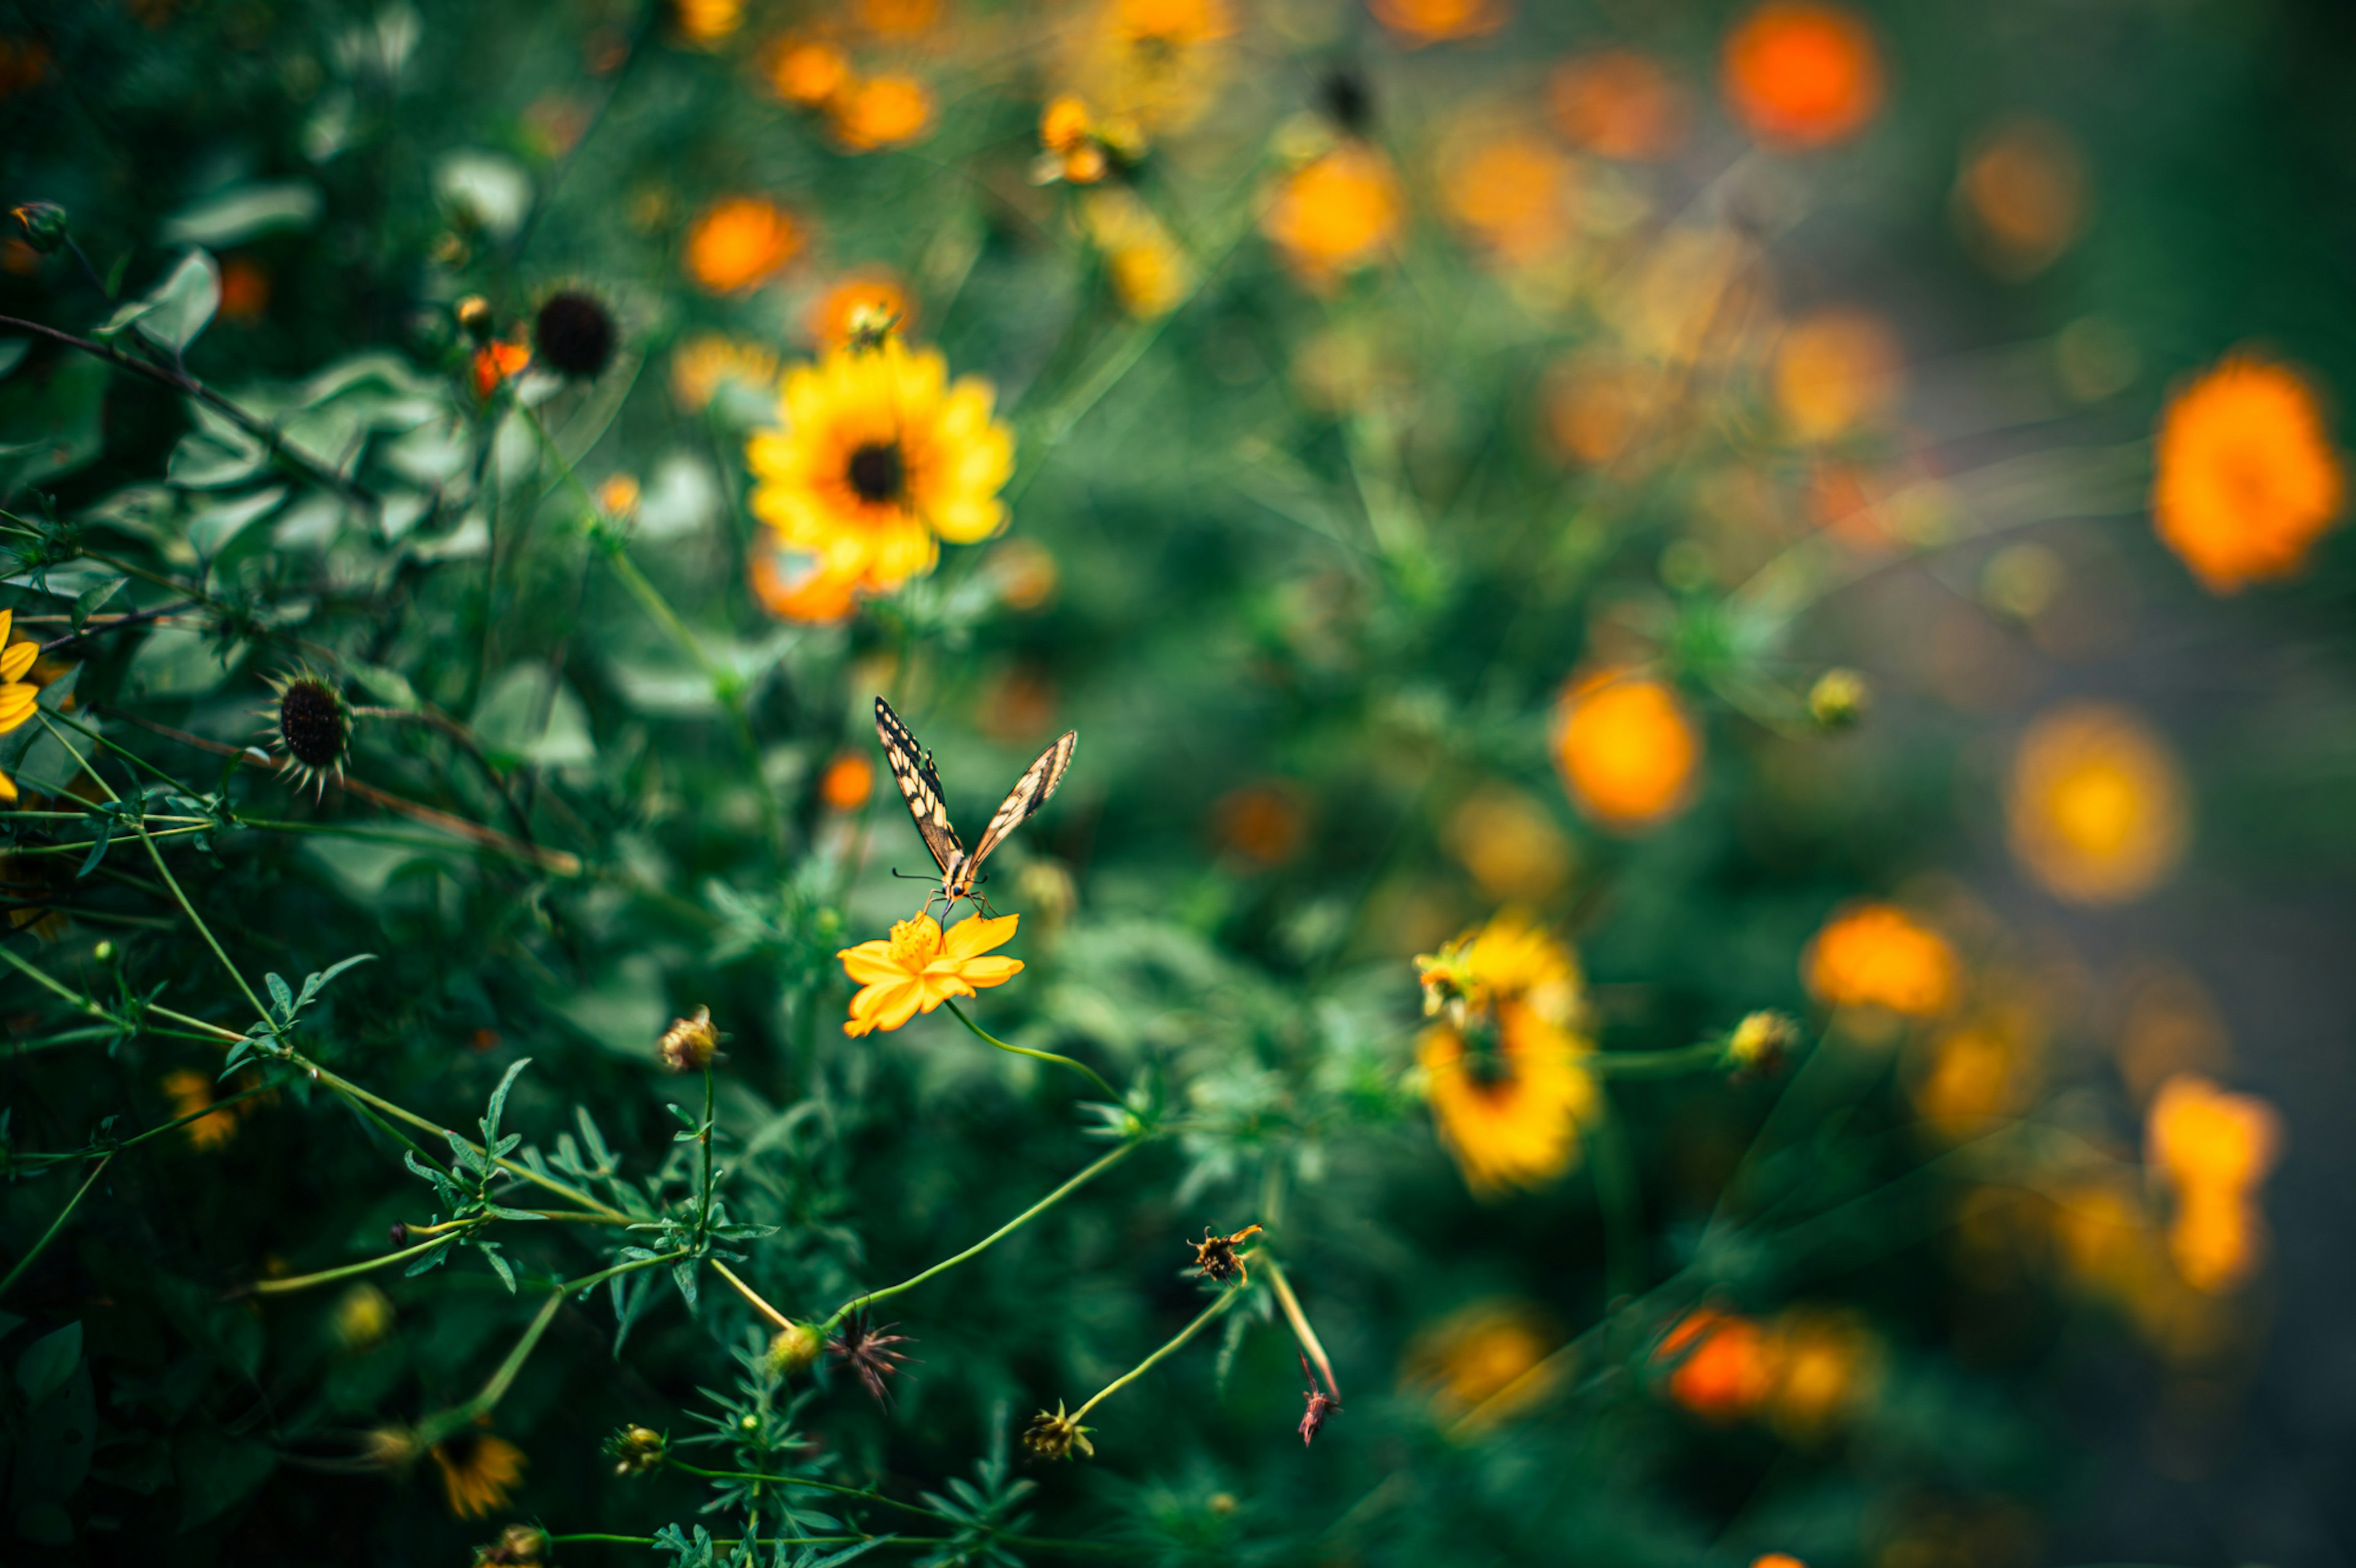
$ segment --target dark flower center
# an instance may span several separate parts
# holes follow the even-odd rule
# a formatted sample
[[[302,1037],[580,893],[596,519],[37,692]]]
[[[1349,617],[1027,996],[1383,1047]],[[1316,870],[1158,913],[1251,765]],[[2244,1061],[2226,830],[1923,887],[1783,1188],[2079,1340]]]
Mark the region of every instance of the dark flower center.
[[[583,379],[595,378],[607,367],[614,354],[616,334],[615,320],[601,302],[584,293],[566,292],[551,296],[541,307],[534,324],[534,340],[542,362],[563,375]]]
[[[853,452],[847,466],[847,476],[853,490],[868,504],[882,504],[900,498],[905,480],[904,458],[896,442],[863,444]]]
[[[1504,1054],[1501,1030],[1495,1021],[1477,1019],[1469,1022],[1462,1033],[1462,1050],[1460,1061],[1465,1074],[1474,1087],[1483,1091],[1494,1091],[1509,1085],[1514,1077],[1512,1066]]]
[[[289,685],[280,698],[279,730],[288,753],[300,763],[315,769],[331,768],[340,758],[346,740],[346,723],[340,704],[333,690],[315,679],[300,679]]]

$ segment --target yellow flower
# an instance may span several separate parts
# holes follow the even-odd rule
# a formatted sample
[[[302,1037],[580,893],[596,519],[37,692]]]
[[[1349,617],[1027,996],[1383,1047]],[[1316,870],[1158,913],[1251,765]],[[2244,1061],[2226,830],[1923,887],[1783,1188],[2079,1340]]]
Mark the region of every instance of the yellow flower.
[[[1596,1109],[1598,1088],[1580,1060],[1590,1050],[1586,1042],[1521,1001],[1508,1001],[1462,1027],[1449,1020],[1426,1029],[1417,1052],[1440,1136],[1474,1192],[1491,1196],[1508,1187],[1535,1185],[1567,1171],[1579,1157],[1579,1123]]]
[[[912,325],[915,309],[905,288],[895,276],[884,269],[865,269],[841,279],[813,303],[804,319],[809,336],[823,349],[844,347],[875,339],[888,333],[905,337]]]
[[[480,1518],[506,1506],[510,1492],[520,1480],[527,1458],[519,1449],[499,1437],[482,1432],[461,1432],[434,1445],[430,1454],[440,1470],[451,1511],[463,1518]]]
[[[22,726],[34,716],[39,688],[23,679],[38,657],[38,645],[27,642],[0,647],[0,735]],[[0,801],[14,802],[19,797],[14,779],[0,772]],[[0,610],[0,645],[5,645],[12,626],[13,610]]]
[[[1091,190],[1079,207],[1081,222],[1092,243],[1104,254],[1109,281],[1123,308],[1132,316],[1148,320],[1168,314],[1183,301],[1194,283],[1192,263],[1149,207],[1126,187]]]
[[[723,41],[738,30],[744,19],[744,0],[671,0],[672,22],[683,39],[697,46],[711,47]]]
[[[1225,0],[1103,0],[1090,27],[1077,30],[1061,72],[1068,80],[1088,83],[1091,99],[1108,121],[1120,122],[1141,134],[1180,130],[1196,119],[1211,101],[1220,83],[1222,61],[1216,45],[1235,32],[1236,22]]]
[[[1485,1425],[1528,1408],[1559,1385],[1569,1368],[1545,1363],[1561,1339],[1541,1311],[1529,1303],[1508,1299],[1476,1302],[1458,1310],[1417,1336],[1405,1357],[1404,1381],[1429,1388],[1433,1403],[1445,1414],[1454,1417],[1475,1416]]]
[[[1915,1017],[1944,1013],[1954,1003],[1959,986],[1959,961],[1944,938],[1890,904],[1868,902],[1843,912],[1818,932],[1803,958],[1803,976],[1810,991],[1820,1000],[1836,1007],[1869,1006]]]
[[[1450,160],[1443,183],[1443,197],[1450,216],[1479,244],[1507,264],[1534,261],[1562,241],[1569,233],[1576,170],[1569,159],[1538,133],[1516,132],[1470,143]]]
[[[1890,410],[1901,389],[1901,349],[1890,329],[1876,316],[1853,309],[1837,308],[1817,313],[1792,325],[1777,347],[1772,379],[1775,403],[1794,434],[1805,442],[1825,442],[1839,437],[1872,417]]]
[[[1289,267],[1312,287],[1323,291],[1332,288],[1344,274],[1376,260],[1398,234],[1405,206],[1390,166],[1379,153],[1359,142],[1345,142],[1311,162],[1287,177],[1262,219],[1263,229],[1279,249]]]
[[[2055,896],[2081,905],[2126,902],[2146,894],[2168,877],[2182,856],[2188,834],[2187,791],[2176,762],[2160,740],[2131,712],[2104,705],[2074,703],[2041,715],[2024,734],[2015,759],[2007,811],[2012,851],[2024,867]]]
[[[780,410],[785,428],[755,435],[746,451],[756,482],[751,507],[786,549],[810,557],[818,577],[885,593],[935,566],[939,542],[974,543],[1001,530],[1007,514],[998,494],[1012,471],[1012,434],[991,418],[993,389],[977,377],[948,383],[946,362],[937,351],[913,352],[894,338],[869,349],[841,348],[787,373]]]
[[[1765,1401],[1769,1420],[1778,1430],[1796,1437],[1809,1437],[1842,1422],[1870,1397],[1879,1379],[1881,1359],[1878,1341],[1860,1318],[1846,1311],[1796,1307],[1782,1315],[1772,1327],[1771,1340],[1774,1380]]]
[[[670,382],[674,399],[686,412],[701,413],[726,390],[736,389],[757,395],[765,403],[774,396],[780,380],[782,368],[776,355],[756,344],[736,340],[716,333],[701,333],[688,338],[673,352],[670,362]]]
[[[380,1289],[365,1282],[352,1285],[337,1301],[333,1311],[333,1325],[338,1341],[348,1349],[356,1351],[367,1349],[380,1340],[391,1328],[395,1317],[395,1307]]]
[[[776,273],[804,247],[804,230],[782,207],[766,197],[741,196],[718,200],[698,218],[688,237],[683,265],[697,284],[712,293],[733,293],[754,287]]]
[[[952,997],[973,996],[978,989],[1001,985],[1023,969],[1020,959],[984,955],[1013,936],[1020,916],[969,916],[945,933],[928,912],[920,912],[910,920],[894,923],[888,939],[873,940],[837,953],[848,975],[863,986],[852,999],[844,1032],[853,1037],[901,1028],[919,1011],[929,1013]]]
[[[2174,1192],[2177,1205],[2169,1235],[2169,1253],[2184,1280],[2200,1291],[2218,1293],[2238,1285],[2254,1271],[2264,1248],[2265,1227],[2255,1197],[2280,1154],[2282,1121],[2273,1107],[2258,1097],[2227,1093],[2203,1075],[2187,1072],[2170,1077],[2155,1098],[2147,1118],[2147,1141],[2150,1166]]]
[[[827,104],[852,82],[851,66],[847,57],[836,47],[823,40],[787,38],[774,48],[767,59],[769,86],[781,100],[808,108]]]
[[[1624,833],[1648,827],[1679,813],[1690,800],[1702,756],[1702,736],[1670,687],[1660,681],[1621,670],[1605,670],[1567,687],[1559,702],[1557,761],[1575,804],[1605,826]]]
[[[2158,535],[2213,593],[2233,593],[2249,582],[2296,574],[2315,539],[2340,518],[2345,491],[2342,462],[2330,442],[2316,393],[2304,379],[2286,367],[2252,357],[2230,357],[2173,397],[2162,418],[2157,439],[2151,502]]]
[[[174,1120],[197,1115],[213,1105],[218,1098],[212,1075],[196,1069],[182,1068],[166,1074],[159,1085],[171,1103]],[[191,1147],[201,1151],[210,1151],[223,1147],[235,1136],[241,1106],[189,1122],[184,1129]]]
[[[1575,1023],[1580,998],[1581,976],[1575,958],[1563,944],[1518,910],[1505,910],[1493,916],[1486,925],[1414,960],[1424,993],[1427,1016],[1446,1010],[1460,1028],[1471,1014],[1487,1012],[1508,1001],[1527,1004],[1544,1021],[1568,1028]]]

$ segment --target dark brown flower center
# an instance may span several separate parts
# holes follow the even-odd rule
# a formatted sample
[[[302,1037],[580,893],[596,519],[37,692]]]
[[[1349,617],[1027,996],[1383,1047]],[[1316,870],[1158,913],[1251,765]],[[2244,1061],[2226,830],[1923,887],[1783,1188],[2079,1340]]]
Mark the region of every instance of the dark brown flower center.
[[[1509,1086],[1515,1075],[1504,1051],[1501,1029],[1494,1020],[1477,1017],[1469,1021],[1462,1032],[1462,1048],[1460,1061],[1466,1077],[1478,1091],[1492,1092]]]
[[[281,698],[278,718],[281,735],[288,753],[302,764],[316,769],[331,768],[344,751],[347,723],[336,694],[320,681],[300,678],[287,686]]]
[[[905,460],[896,442],[863,444],[852,453],[845,472],[852,488],[863,502],[878,505],[900,499],[905,482]]]

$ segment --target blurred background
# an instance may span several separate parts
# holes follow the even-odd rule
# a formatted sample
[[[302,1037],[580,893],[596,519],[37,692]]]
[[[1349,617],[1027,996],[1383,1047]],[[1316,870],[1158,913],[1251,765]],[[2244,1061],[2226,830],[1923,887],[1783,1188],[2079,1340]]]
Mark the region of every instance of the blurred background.
[[[703,1004],[729,1032],[721,1110],[758,1242],[745,1275],[796,1317],[955,1252],[1092,1157],[1079,1091],[934,1019],[846,1040],[841,950],[907,918],[920,866],[866,719],[884,691],[930,748],[968,837],[1041,745],[1080,732],[1070,782],[996,863],[1025,974],[970,1005],[1004,1040],[1086,1060],[1183,1127],[958,1283],[895,1303],[921,1359],[888,1413],[831,1371],[801,1419],[835,1477],[914,1499],[1138,1360],[1193,1311],[1178,1238],[1262,1222],[1334,1354],[1344,1413],[1304,1450],[1291,1343],[1266,1299],[1101,1413],[1094,1459],[1027,1463],[1029,1531],[1146,1562],[1368,1563],[2339,1563],[2356,1552],[2356,1342],[2338,1299],[2351,1285],[2356,677],[2340,398],[2356,381],[2356,12],[2243,0],[1711,4],[1622,0],[0,0],[0,316],[90,336],[141,299],[185,371],[313,454],[307,470],[164,383],[0,323],[0,485],[40,700],[260,820],[187,852],[189,890],[258,972],[386,955],[337,984],[322,1033],[337,1070],[462,1128],[514,1061],[535,1147],[583,1105],[653,1170],[671,1130],[655,1040]],[[246,1313],[221,1292],[372,1254],[431,1199],[322,1095],[275,1094],[136,1151],[5,1297],[15,1550],[79,1560],[462,1562],[509,1522],[641,1539],[702,1505],[677,1476],[618,1481],[599,1441],[631,1422],[680,1431],[757,1321],[723,1290],[652,1310],[617,1371],[603,1302],[564,1314],[498,1415],[518,1470],[352,1456],[480,1380],[523,1318],[477,1263]],[[216,1058],[159,1038],[51,1049],[70,1014],[11,976],[6,1254],[27,1255],[82,1173],[16,1158],[211,1104]],[[151,888],[69,873],[85,841],[13,817],[8,948],[98,994],[231,997]],[[327,680],[352,734],[319,769],[443,813],[441,848],[383,839],[384,801],[205,755],[278,738],[289,672]],[[892,416],[922,526],[895,566],[842,489],[885,353],[939,361]],[[88,805],[52,730],[0,740],[24,813]],[[86,1383],[35,1376],[27,1346],[80,1322]],[[649,1561],[646,1546],[556,1541],[556,1561]],[[75,1397],[97,1457],[55,1459]]]

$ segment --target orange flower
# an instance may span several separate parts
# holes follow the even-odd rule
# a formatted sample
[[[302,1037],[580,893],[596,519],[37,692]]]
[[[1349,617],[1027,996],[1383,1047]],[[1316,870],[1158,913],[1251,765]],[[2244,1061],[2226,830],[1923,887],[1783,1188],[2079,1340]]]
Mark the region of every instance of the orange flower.
[[[2168,878],[2181,858],[2188,835],[2186,788],[2176,761],[2158,736],[2132,712],[2104,704],[2072,704],[2047,712],[2031,724],[2016,752],[2008,805],[2010,843],[2015,857],[2041,883],[2063,901],[2089,905],[2124,902],[2141,897]]]
[[[1343,274],[1373,261],[1394,240],[1402,220],[1403,204],[1392,169],[1381,155],[1361,143],[1344,142],[1288,176],[1263,219],[1263,228],[1295,273],[1320,292],[1331,288]]]
[[[1980,138],[1967,154],[1954,187],[1957,210],[1995,271],[2005,276],[2021,279],[2044,269],[2071,246],[2083,228],[2089,202],[2086,163],[2075,142],[2060,126],[2037,117],[2015,116],[2001,123]]]
[[[701,413],[725,390],[757,398],[765,409],[772,404],[781,378],[781,367],[775,353],[755,343],[734,340],[719,334],[706,333],[689,337],[674,350],[669,366],[672,394],[681,408],[691,413]]]
[[[862,752],[846,752],[835,757],[822,773],[819,785],[819,795],[825,805],[836,812],[848,813],[856,811],[871,798],[874,779],[874,766]]]
[[[1654,366],[1605,350],[1587,349],[1551,367],[1545,380],[1543,401],[1547,434],[1564,456],[1587,466],[1601,466],[1633,451],[1662,409],[1666,389],[1662,373]]]
[[[804,624],[829,624],[844,618],[853,609],[862,573],[857,563],[846,569],[830,569],[822,555],[780,543],[774,533],[766,530],[750,547],[747,558],[748,580],[755,594],[770,613],[781,619]]]
[[[1655,59],[1634,50],[1612,49],[1574,57],[1557,66],[1548,83],[1548,108],[1553,125],[1572,145],[1604,158],[1623,161],[1657,161],[1676,152],[1688,134],[1692,112],[1687,91]]]
[[[2282,1136],[2280,1118],[2272,1106],[2258,1097],[2227,1093],[2201,1074],[2179,1073],[2163,1084],[2147,1115],[2147,1161],[2174,1192],[2176,1207],[2169,1236],[2169,1253],[2181,1277],[2199,1291],[2219,1294],[2242,1283],[2254,1271],[2265,1246],[2265,1226],[2256,1194],[2279,1157]]]
[[[859,0],[854,9],[860,26],[877,37],[904,38],[916,37],[930,29],[938,21],[942,9],[942,0]]]
[[[1465,798],[1449,816],[1441,837],[1447,847],[1485,894],[1499,900],[1541,901],[1559,891],[1569,880],[1574,865],[1573,851],[1551,813],[1537,802],[1510,788],[1494,786],[1479,789]]]
[[[880,269],[851,274],[831,286],[812,305],[806,319],[808,332],[822,349],[847,347],[865,336],[873,336],[880,325],[888,323],[891,331],[905,336],[913,325],[914,311],[906,291],[895,276]]]
[[[2332,446],[2316,393],[2303,377],[2283,366],[2252,357],[2233,355],[2179,391],[2169,402],[2158,430],[2151,504],[2158,534],[2213,593],[2232,593],[2252,581],[2285,577],[2298,572],[2314,540],[2340,520],[2345,495],[2341,459]]]
[[[1795,1307],[1782,1313],[1772,1324],[1768,1357],[1772,1383],[1765,1402],[1770,1423],[1780,1432],[1804,1439],[1842,1422],[1868,1399],[1879,1377],[1879,1348],[1869,1329],[1850,1313],[1809,1307]]]
[[[848,975],[863,987],[853,997],[844,1033],[855,1037],[901,1028],[920,1011],[929,1013],[952,997],[975,996],[978,989],[1001,985],[1023,969],[1021,960],[984,955],[1014,936],[1019,915],[988,918],[973,914],[944,933],[930,913],[921,912],[910,920],[894,924],[888,939],[876,939],[837,953]]]
[[[1665,1337],[1655,1354],[1656,1363],[1676,1362],[1665,1385],[1671,1397],[1697,1414],[1714,1421],[1732,1420],[1756,1409],[1770,1392],[1774,1380],[1767,1337],[1757,1322],[1737,1316],[1702,1307],[1687,1315]]]
[[[920,81],[906,76],[888,75],[862,80],[839,92],[829,103],[830,122],[837,138],[849,151],[864,152],[907,145],[920,140],[933,128],[936,106],[930,91]]]
[[[1404,1357],[1403,1381],[1427,1389],[1435,1406],[1448,1417],[1476,1416],[1483,1426],[1525,1410],[1558,1387],[1569,1368],[1547,1361],[1561,1338],[1552,1323],[1533,1304],[1507,1299],[1473,1302],[1418,1334]]]
[[[851,61],[838,47],[819,39],[787,39],[781,41],[768,59],[768,81],[773,91],[785,101],[805,107],[819,107],[830,101],[852,80]]]
[[[1879,1007],[1910,1016],[1933,1016],[1953,1006],[1960,986],[1960,961],[1945,938],[1889,903],[1870,902],[1853,906],[1831,920],[1811,941],[1802,961],[1803,976],[1811,993],[1827,1005]]]
[[[1442,186],[1447,210],[1475,241],[1508,263],[1530,261],[1558,245],[1569,233],[1569,197],[1575,175],[1573,164],[1547,141],[1535,133],[1514,133],[1482,141],[1454,157]]]
[[[531,351],[525,343],[493,341],[477,349],[471,361],[471,381],[477,399],[488,400],[500,385],[521,372],[531,362]]]
[[[715,45],[734,35],[742,25],[746,0],[671,0],[670,8],[673,24],[683,40],[705,48]]]
[[[1556,760],[1575,804],[1606,827],[1624,832],[1647,828],[1680,812],[1689,803],[1703,753],[1702,736],[1672,689],[1662,681],[1612,668],[1568,684],[1558,706]]]
[[[695,222],[688,237],[684,265],[690,276],[708,293],[725,293],[744,291],[767,280],[800,251],[806,240],[802,229],[782,207],[766,197],[741,196],[723,198],[710,206]]]
[[[1500,29],[1512,14],[1509,0],[1368,0],[1369,9],[1381,23],[1415,48],[1432,43],[1483,36]]]
[[[1727,37],[1722,57],[1722,89],[1736,118],[1756,140],[1792,150],[1818,148],[1844,141],[1863,128],[1878,112],[1885,91],[1878,44],[1861,19],[1847,8],[1804,0],[1772,0],[1752,11]]]
[[[1838,308],[1815,313],[1793,325],[1777,346],[1772,376],[1774,401],[1796,437],[1806,442],[1830,442],[1892,406],[1901,389],[1901,351],[1894,334],[1879,318],[1855,309]]]

